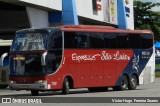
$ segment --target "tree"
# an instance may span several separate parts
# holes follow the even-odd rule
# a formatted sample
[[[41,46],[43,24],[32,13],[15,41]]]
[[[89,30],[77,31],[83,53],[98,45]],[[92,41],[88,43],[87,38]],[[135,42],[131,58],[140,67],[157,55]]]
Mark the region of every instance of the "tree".
[[[135,22],[134,20],[135,28],[136,29],[141,29],[152,30],[152,32],[153,32],[155,36],[155,40],[160,40],[160,12],[156,12],[152,10],[151,9],[151,8],[156,6],[160,6],[160,3],[144,2],[138,1],[134,1],[134,16]]]

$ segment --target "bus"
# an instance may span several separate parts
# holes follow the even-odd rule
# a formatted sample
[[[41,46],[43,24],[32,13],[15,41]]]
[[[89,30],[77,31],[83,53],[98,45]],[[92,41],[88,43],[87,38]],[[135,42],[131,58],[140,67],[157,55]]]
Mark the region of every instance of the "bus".
[[[42,91],[52,91],[61,90],[63,94],[68,94],[70,91],[70,89],[83,88],[88,88],[89,92],[102,91],[106,91],[110,86],[114,90],[125,90],[127,89],[132,90],[136,89],[137,85],[149,83],[154,82],[155,76],[155,58],[154,37],[152,32],[148,30],[123,30],[108,26],[88,25],[67,25],[63,26],[37,29],[32,28],[20,30],[16,32],[16,36],[13,41],[10,53],[10,63],[9,67],[10,71],[10,82],[9,86],[11,90],[24,90],[31,91],[31,95],[38,95]]]
[[[10,51],[10,47],[12,43],[12,40],[4,40],[0,39],[0,89],[7,88],[9,83],[9,72],[8,68],[9,62],[9,58],[8,54]]]

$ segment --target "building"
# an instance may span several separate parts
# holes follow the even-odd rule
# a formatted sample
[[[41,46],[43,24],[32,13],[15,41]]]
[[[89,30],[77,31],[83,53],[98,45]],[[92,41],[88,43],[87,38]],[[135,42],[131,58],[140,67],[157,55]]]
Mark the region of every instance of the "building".
[[[106,25],[112,26],[124,29],[134,29],[133,12],[133,0],[0,0],[0,39],[10,39],[14,37],[15,31],[20,29],[32,27],[39,28],[51,26],[56,26],[64,24],[75,24],[71,22],[77,19],[77,24]]]

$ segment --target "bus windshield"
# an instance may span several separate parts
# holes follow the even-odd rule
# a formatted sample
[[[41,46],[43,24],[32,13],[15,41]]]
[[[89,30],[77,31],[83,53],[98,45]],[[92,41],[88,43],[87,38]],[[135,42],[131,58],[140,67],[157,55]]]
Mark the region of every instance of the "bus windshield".
[[[46,33],[36,32],[28,33],[24,32],[22,33],[18,33],[13,43],[12,52],[13,54],[10,55],[10,74],[13,75],[40,75],[51,74],[55,72],[59,67],[61,63],[62,57],[62,32],[60,31],[54,31],[56,32]],[[42,53],[43,52],[31,52],[36,50],[46,50]],[[19,54],[16,54],[17,51],[22,53]]]
[[[44,50],[46,49],[48,33],[17,33],[16,37],[13,44],[14,44],[12,47],[11,51],[24,51],[39,50]]]

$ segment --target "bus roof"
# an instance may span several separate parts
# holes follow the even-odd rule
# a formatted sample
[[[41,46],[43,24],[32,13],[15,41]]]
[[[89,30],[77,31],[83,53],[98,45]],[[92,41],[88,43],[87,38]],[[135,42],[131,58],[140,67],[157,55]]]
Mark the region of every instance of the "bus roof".
[[[88,31],[91,32],[115,32],[130,33],[149,33],[153,34],[153,32],[149,30],[125,30],[116,28],[109,26],[105,26],[91,25],[64,25],[66,26],[61,26],[60,29],[64,31],[81,31],[79,32],[83,31],[88,32]]]
[[[34,31],[49,31],[49,32],[54,30],[58,28],[59,28],[63,31],[74,31],[83,32],[81,31],[86,32],[114,32],[129,33],[148,33],[153,34],[153,32],[149,30],[125,30],[116,28],[109,26],[92,25],[91,25],[65,25],[63,26],[51,27],[36,29],[37,28],[32,28],[24,29],[16,31],[18,33],[24,32],[27,31],[25,32]]]

